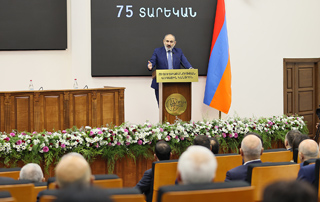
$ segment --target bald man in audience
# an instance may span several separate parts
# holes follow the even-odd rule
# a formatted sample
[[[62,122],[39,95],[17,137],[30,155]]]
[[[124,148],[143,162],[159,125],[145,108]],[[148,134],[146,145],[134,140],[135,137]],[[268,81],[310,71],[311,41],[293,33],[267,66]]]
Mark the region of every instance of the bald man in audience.
[[[29,180],[33,182],[44,182],[45,180],[44,176],[43,178],[43,173],[41,167],[37,164],[33,163],[29,163],[22,167],[21,171],[20,169],[19,180]]]
[[[192,184],[207,183],[211,183],[216,175],[217,163],[216,159],[213,153],[208,149],[202,146],[195,145],[189,147],[180,157],[178,162],[178,166],[177,179],[179,184]]]
[[[315,164],[311,164],[303,166],[305,161],[318,158],[319,154],[319,147],[317,143],[313,140],[309,139],[305,140],[303,140],[299,145],[299,156],[300,160],[302,163],[300,164],[300,168],[297,179],[306,181],[312,184],[314,183],[316,179],[315,174]]]
[[[225,181],[229,181],[240,180],[246,181],[247,179],[247,168],[249,164],[256,163],[262,163],[260,159],[261,154],[262,156],[263,150],[262,144],[261,140],[255,135],[252,134],[245,136],[241,143],[240,154],[242,157],[244,164],[228,171],[227,172]]]
[[[79,187],[88,187],[93,183],[94,177],[91,173],[91,171],[90,167],[88,163],[80,154],[75,153],[71,153],[62,157],[55,169],[55,174],[56,178],[57,188],[62,189],[72,186]]]

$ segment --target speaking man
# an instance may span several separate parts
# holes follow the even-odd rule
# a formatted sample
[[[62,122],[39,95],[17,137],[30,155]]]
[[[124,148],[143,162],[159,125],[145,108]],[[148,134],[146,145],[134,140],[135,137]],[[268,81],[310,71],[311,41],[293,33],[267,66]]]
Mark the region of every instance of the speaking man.
[[[175,36],[171,34],[168,34],[164,37],[163,42],[164,46],[159,48],[156,48],[151,58],[148,62],[147,66],[150,72],[155,66],[157,70],[158,69],[180,69],[180,65],[187,69],[192,68],[191,64],[189,63],[187,59],[184,55],[181,49],[177,48],[175,48],[176,43]],[[155,93],[158,104],[159,104],[159,98],[158,83],[156,83],[156,78],[154,77],[152,81],[151,87],[155,89]]]

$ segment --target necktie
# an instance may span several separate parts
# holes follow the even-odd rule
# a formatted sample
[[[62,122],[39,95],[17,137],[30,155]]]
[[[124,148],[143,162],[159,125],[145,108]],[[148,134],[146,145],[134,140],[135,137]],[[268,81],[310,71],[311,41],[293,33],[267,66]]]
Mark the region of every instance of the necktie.
[[[173,69],[173,64],[171,55],[171,51],[169,49],[168,54],[168,69]]]

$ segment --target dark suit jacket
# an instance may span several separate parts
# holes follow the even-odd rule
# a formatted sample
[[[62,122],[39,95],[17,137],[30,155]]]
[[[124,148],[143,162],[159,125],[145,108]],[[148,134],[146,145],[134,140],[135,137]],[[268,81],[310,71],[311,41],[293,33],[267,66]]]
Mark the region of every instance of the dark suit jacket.
[[[167,55],[165,47],[161,47],[155,49],[152,56],[150,60],[151,63],[153,68],[156,67],[156,69],[168,69],[168,66]],[[173,60],[173,69],[180,69],[180,62],[182,63],[184,67],[188,69],[193,66],[189,63],[187,59],[184,55],[181,49],[177,48],[173,48],[172,52],[173,52],[172,56]],[[154,78],[152,81],[151,87],[155,89],[158,89],[158,83],[156,83],[156,79]]]
[[[300,166],[300,168],[297,179],[299,180],[303,180],[309,182],[310,184],[314,184],[315,182],[316,177],[315,176],[315,164],[312,164],[303,166],[303,163],[301,163]]]
[[[247,181],[247,168],[249,164],[256,163],[262,163],[261,160],[257,160],[250,162],[244,165],[239,166],[232,169],[228,171],[227,170],[225,182],[230,181],[238,180]]]
[[[151,186],[153,182],[152,169],[148,169],[150,170],[146,170],[143,176],[139,182],[137,183],[136,188],[138,188],[146,197],[146,201],[152,201],[152,194],[153,190],[151,190]]]

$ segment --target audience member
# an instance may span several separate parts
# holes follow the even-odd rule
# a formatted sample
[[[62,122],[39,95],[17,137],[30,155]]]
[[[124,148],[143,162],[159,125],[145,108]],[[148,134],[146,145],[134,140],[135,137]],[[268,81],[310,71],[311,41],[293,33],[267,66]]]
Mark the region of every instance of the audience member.
[[[303,166],[304,165],[304,161],[306,161],[310,159],[314,159],[318,158],[319,154],[319,149],[318,145],[314,140],[308,139],[302,141],[299,146],[299,156],[300,160],[302,163],[300,164],[300,168],[297,179],[309,182],[310,184],[314,184],[316,179],[315,172],[315,164],[311,164]]]
[[[152,169],[146,170],[143,176],[139,182],[137,183],[136,187],[140,189],[140,191],[146,195],[147,202],[152,201],[152,194],[153,190],[151,190],[151,186],[153,182]],[[171,156],[171,149],[167,142],[163,141],[158,141],[155,147],[155,152],[154,156],[157,162],[158,161],[165,160],[169,160]]]
[[[218,154],[219,152],[219,142],[217,138],[213,137],[212,137],[208,139],[210,140],[210,147],[211,151],[215,154]]]
[[[43,173],[41,167],[37,164],[33,163],[29,163],[27,164],[21,168],[19,176],[19,180],[29,180],[33,182],[44,182],[45,180],[44,176],[43,178]]]
[[[209,149],[210,149],[210,142],[209,138],[205,135],[199,135],[195,137],[193,143],[193,145],[198,145],[203,146]]]
[[[303,134],[300,131],[296,130],[292,130],[290,131],[286,134],[284,143],[287,150],[291,150],[292,152],[292,147],[294,138],[297,136],[299,136]]]
[[[95,176],[92,176],[90,167],[87,161],[80,154],[74,153],[70,153],[63,156],[60,161],[57,165],[55,170],[55,174],[56,178],[57,188],[63,189],[69,186],[88,187],[93,183],[94,177]]]
[[[211,151],[207,149],[202,146],[197,145],[193,145],[188,148],[180,157],[178,163],[178,170],[177,179],[179,184],[189,184],[208,183],[212,182],[215,176],[217,167],[217,162],[214,155]]]
[[[113,201],[110,198],[109,194],[105,190],[93,187],[87,188],[76,188],[70,187],[58,193],[56,201],[54,202],[88,202],[92,201],[97,202],[109,202]]]
[[[262,136],[257,133],[253,132],[249,132],[245,134],[243,138],[244,138],[249,135],[253,135],[259,138],[261,142],[263,148],[263,146],[264,142],[262,137],[260,137]]]
[[[301,181],[282,181],[280,182],[272,183],[265,188],[263,196],[263,202],[317,202],[317,194],[316,190],[312,186],[305,182]]]
[[[294,138],[292,144],[292,151],[294,151],[294,150],[299,148],[299,144],[304,140],[309,139],[310,138],[306,135],[301,133],[302,134],[297,134]]]
[[[228,171],[227,170],[225,182],[226,181],[241,180],[247,180],[247,170],[248,164],[255,163],[261,163],[260,156],[261,156],[263,152],[262,141],[256,135],[252,134],[245,136],[241,143],[240,154],[242,157],[244,164],[240,166],[234,168]]]

